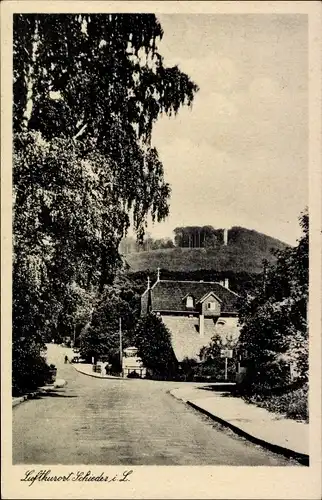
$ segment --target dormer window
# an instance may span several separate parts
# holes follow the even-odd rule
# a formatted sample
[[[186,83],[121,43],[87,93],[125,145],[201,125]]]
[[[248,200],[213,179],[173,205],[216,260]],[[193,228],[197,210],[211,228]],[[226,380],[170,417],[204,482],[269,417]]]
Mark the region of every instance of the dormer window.
[[[192,296],[190,295],[189,294],[186,298],[186,307],[189,308],[194,308],[194,301]]]

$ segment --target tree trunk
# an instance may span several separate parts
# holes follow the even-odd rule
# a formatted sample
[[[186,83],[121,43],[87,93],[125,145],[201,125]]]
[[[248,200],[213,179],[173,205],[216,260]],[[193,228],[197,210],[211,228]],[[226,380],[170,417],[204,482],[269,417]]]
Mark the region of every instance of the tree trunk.
[[[34,96],[35,74],[35,65],[37,57],[37,50],[39,42],[39,35],[38,22],[39,21],[35,20],[34,32],[32,37],[31,50],[31,58],[26,76],[25,75],[26,89],[26,103],[22,119],[22,126],[23,130],[27,131],[32,114],[34,103]]]

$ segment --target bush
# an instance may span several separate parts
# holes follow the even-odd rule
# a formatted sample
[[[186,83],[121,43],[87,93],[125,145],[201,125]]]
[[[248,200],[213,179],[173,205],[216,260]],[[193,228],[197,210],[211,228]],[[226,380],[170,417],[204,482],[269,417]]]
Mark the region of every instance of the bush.
[[[309,421],[308,401],[308,386],[306,383],[304,386],[298,389],[278,395],[270,395],[254,394],[251,396],[244,396],[244,398],[247,402],[255,404],[270,411],[283,414],[287,417],[296,420],[303,420],[307,422]]]
[[[12,376],[12,390],[13,396],[24,394],[37,388],[43,385],[51,379],[51,370],[44,357],[40,354],[30,349],[21,350],[13,348]]]
[[[281,402],[285,404],[286,410],[286,416],[293,419],[299,420],[304,420],[309,421],[308,398],[308,388],[307,386],[281,398]]]
[[[266,263],[261,285],[257,286],[251,293],[245,294],[240,303],[239,314],[239,321],[241,328],[241,333],[239,339],[239,349],[242,353],[247,369],[247,373],[242,385],[243,391],[248,394],[262,394],[267,397],[278,389],[282,390],[294,380],[304,383],[308,380],[308,354],[309,350],[307,312],[309,282],[308,277],[309,242],[308,237],[309,228],[308,221],[308,216],[305,211],[300,217],[300,223],[303,230],[303,234],[296,247],[290,247],[275,253],[276,261],[273,265]]]
[[[178,364],[172,348],[171,339],[171,334],[159,317],[153,314],[148,314],[140,319],[137,324],[134,334],[134,343],[138,350],[138,355],[147,369],[151,371],[153,378],[161,380],[163,379],[170,380],[176,378],[178,374]]]
[[[274,360],[272,361],[266,361],[262,366],[258,366],[255,361],[249,361],[247,365],[247,370],[243,379],[239,386],[239,391],[250,396],[253,394],[256,395],[260,394],[269,396],[273,393],[284,392],[290,383],[290,371],[289,364],[281,360],[278,361]]]
[[[108,357],[108,363],[111,365],[110,368],[111,373],[115,373],[120,374],[122,371],[122,365],[120,359],[120,354],[118,350],[116,349],[113,350],[112,349]]]
[[[137,373],[138,372],[133,371],[131,372],[127,375],[127,378],[135,378],[137,379],[142,377]]]
[[[202,378],[206,380],[235,382],[236,374],[235,361],[232,359],[228,359],[227,380],[225,380],[225,362],[223,358],[213,361],[210,360],[206,362],[200,363],[196,368],[195,373],[195,377]]]
[[[194,380],[195,373],[198,365],[198,363],[194,358],[190,358],[186,357],[181,361],[180,366],[180,378],[181,378],[186,381],[190,381]]]
[[[48,376],[45,382],[51,384],[55,382],[57,373],[57,369],[55,365],[51,364],[49,366],[49,371]]]
[[[236,346],[236,340],[233,336],[224,338],[217,333],[212,337],[211,342],[200,350],[199,357],[202,361],[196,369],[196,375],[200,377],[206,377],[216,381],[225,381],[225,359],[221,357],[221,353],[222,349],[228,349],[233,351],[233,354]],[[236,377],[236,361],[234,357],[227,359],[227,381],[235,381]]]

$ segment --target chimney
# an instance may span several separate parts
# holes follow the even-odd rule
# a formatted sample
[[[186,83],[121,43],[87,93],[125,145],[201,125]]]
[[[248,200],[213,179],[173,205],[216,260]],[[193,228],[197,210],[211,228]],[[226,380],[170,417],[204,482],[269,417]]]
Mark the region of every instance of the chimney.
[[[201,314],[199,316],[199,333],[200,337],[204,337],[204,316],[205,315]]]
[[[152,298],[151,293],[152,291],[150,287],[150,279],[148,275],[147,292],[147,314],[149,314],[152,310]]]
[[[227,278],[225,278],[224,283],[224,287],[228,289],[229,289],[229,279]]]
[[[225,228],[223,234],[223,243],[226,247],[228,243],[228,230],[229,229]]]

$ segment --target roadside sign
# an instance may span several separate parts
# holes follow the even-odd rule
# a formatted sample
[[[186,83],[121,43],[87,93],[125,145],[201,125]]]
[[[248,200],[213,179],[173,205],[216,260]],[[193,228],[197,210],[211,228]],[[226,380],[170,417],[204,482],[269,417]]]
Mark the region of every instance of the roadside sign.
[[[231,349],[221,349],[220,356],[220,357],[225,358],[232,358],[233,356],[233,350]]]
[[[232,358],[233,356],[233,350],[231,349],[221,349],[220,356],[221,358],[225,358],[225,380],[229,379],[228,378],[228,358]]]

